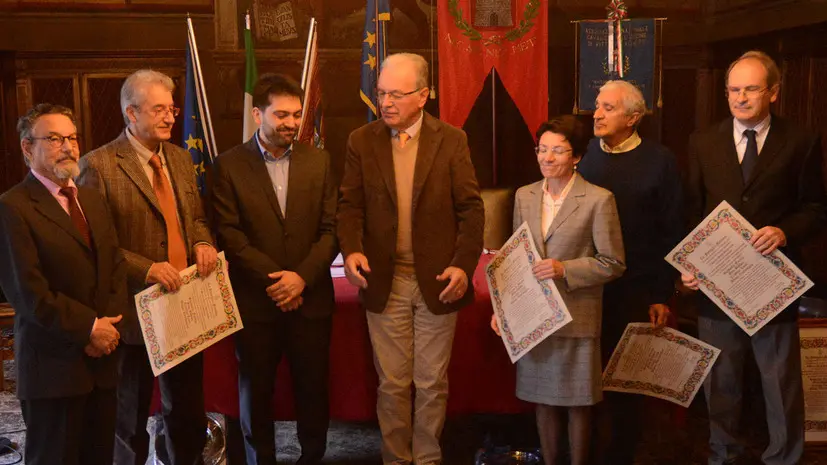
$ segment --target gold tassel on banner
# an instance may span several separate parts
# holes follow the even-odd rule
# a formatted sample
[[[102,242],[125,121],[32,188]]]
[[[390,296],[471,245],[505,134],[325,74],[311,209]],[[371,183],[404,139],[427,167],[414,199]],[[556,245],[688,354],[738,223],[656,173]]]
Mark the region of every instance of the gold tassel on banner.
[[[579,22],[574,22],[575,26],[575,59],[574,66],[575,74],[574,78],[575,88],[574,97],[573,114],[579,114],[578,102],[579,98],[579,30],[580,26]]]
[[[656,53],[658,54],[659,63],[658,90],[658,95],[657,108],[661,110],[663,106],[662,93],[663,69],[662,37],[664,24],[666,20],[665,18],[662,19],[658,18],[655,22],[657,33]]]
[[[429,32],[430,54],[431,58],[430,69],[430,84],[429,97],[431,100],[435,100],[437,96],[436,89],[434,83],[434,66],[435,62],[434,55],[434,30],[433,11],[437,2],[433,2],[429,7]]]

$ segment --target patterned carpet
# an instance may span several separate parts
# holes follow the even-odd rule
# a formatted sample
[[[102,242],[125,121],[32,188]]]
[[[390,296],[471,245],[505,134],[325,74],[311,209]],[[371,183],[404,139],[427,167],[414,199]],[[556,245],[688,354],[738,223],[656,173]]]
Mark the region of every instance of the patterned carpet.
[[[638,453],[636,465],[704,465],[708,432],[702,395],[699,395],[694,404],[685,410],[655,399],[647,401],[647,423],[644,438]],[[474,458],[483,444],[502,446],[508,445],[520,449],[534,449],[538,444],[532,415],[475,415],[449,419],[443,435],[445,465],[468,465],[474,463]],[[349,423],[333,422],[330,430],[326,465],[369,465],[380,464],[380,437],[376,423]],[[18,444],[18,450],[22,455],[25,438],[25,428],[18,403],[14,395],[14,361],[5,361],[4,366],[6,383],[5,390],[0,393],[0,435]],[[760,455],[766,440],[762,405],[752,397],[746,406],[744,424],[751,426],[748,438],[752,458],[745,465],[760,464]],[[294,422],[277,422],[278,459],[280,464],[294,463],[299,454]],[[827,465],[827,449],[808,449],[800,465]],[[21,456],[16,452],[0,455],[0,465],[17,463]],[[147,463],[156,465],[154,458]]]

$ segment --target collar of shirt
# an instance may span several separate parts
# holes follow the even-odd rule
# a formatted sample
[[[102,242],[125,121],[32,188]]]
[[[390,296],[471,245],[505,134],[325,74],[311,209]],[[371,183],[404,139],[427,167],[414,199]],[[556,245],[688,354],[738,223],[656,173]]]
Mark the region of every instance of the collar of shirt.
[[[762,140],[766,136],[769,130],[771,122],[771,115],[767,115],[767,117],[752,128],[747,126],[736,118],[733,118],[733,135],[736,146],[746,138],[744,131],[751,129],[756,130],[756,140]]]
[[[127,129],[126,134],[129,141],[136,152],[140,161],[144,166],[148,165],[151,157],[156,154],[147,148],[134,137],[129,129]],[[157,153],[161,160],[162,165],[163,167],[166,163],[165,157],[162,149],[164,144],[160,144]]]
[[[62,187],[58,185],[51,180],[32,169],[31,172],[35,177],[37,179],[46,187],[50,194],[57,199],[64,198],[60,193]],[[77,188],[73,180],[70,178],[66,187],[67,187],[73,190],[75,195],[77,195]]]
[[[293,144],[291,144],[280,157],[276,157],[264,147],[260,140],[258,130],[255,134],[255,139],[261,152],[265,162],[275,162],[284,160],[288,160],[292,152],[293,148]]]
[[[560,204],[564,201],[571,189],[576,178],[578,175],[575,171],[561,192],[559,198],[556,200],[554,200],[551,193],[548,189],[548,179],[544,179],[543,185],[542,185],[544,201],[548,200],[558,204]]]
[[[640,137],[635,130],[631,136],[621,143],[616,146],[611,148],[605,143],[603,139],[600,139],[600,146],[603,151],[608,153],[612,153],[616,154],[628,152],[636,148],[640,145],[642,141]]]
[[[391,132],[392,136],[396,138],[400,131],[401,132],[406,132],[410,137],[410,139],[415,139],[419,133],[424,119],[424,112],[421,112],[418,120],[409,127],[401,131],[396,129],[392,129]]]

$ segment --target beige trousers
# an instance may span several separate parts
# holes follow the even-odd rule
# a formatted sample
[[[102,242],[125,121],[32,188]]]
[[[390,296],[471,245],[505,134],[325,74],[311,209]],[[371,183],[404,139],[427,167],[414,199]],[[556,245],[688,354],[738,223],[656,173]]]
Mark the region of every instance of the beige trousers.
[[[440,464],[442,459],[439,441],[444,424],[448,393],[447,370],[450,358],[458,313],[434,315],[427,308],[415,276],[396,270],[387,306],[382,314],[367,312],[368,327],[374,352],[374,361],[379,379],[377,410],[379,424],[383,439],[382,454],[384,464],[405,465],[412,463],[419,465]],[[412,413],[411,382],[416,389]]]

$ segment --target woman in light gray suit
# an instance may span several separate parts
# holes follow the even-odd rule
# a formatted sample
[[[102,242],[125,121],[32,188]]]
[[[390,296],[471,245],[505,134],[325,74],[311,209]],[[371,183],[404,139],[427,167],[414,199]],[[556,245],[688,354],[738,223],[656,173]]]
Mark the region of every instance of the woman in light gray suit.
[[[625,269],[621,231],[614,198],[610,192],[587,182],[575,172],[575,166],[584,156],[591,133],[575,116],[563,115],[542,124],[537,132],[539,142],[536,148],[538,163],[544,179],[519,189],[516,194],[513,225],[514,229],[527,222],[542,259],[532,270],[538,279],[553,279],[572,316],[572,321],[540,344],[517,362],[517,398],[536,403],[536,418],[545,464],[552,465],[559,463],[559,439],[563,434],[563,420],[568,409],[568,426],[572,465],[580,465],[588,462],[591,406],[602,400],[600,342],[603,284],[620,276]],[[492,315],[491,326],[499,334],[496,321]]]

